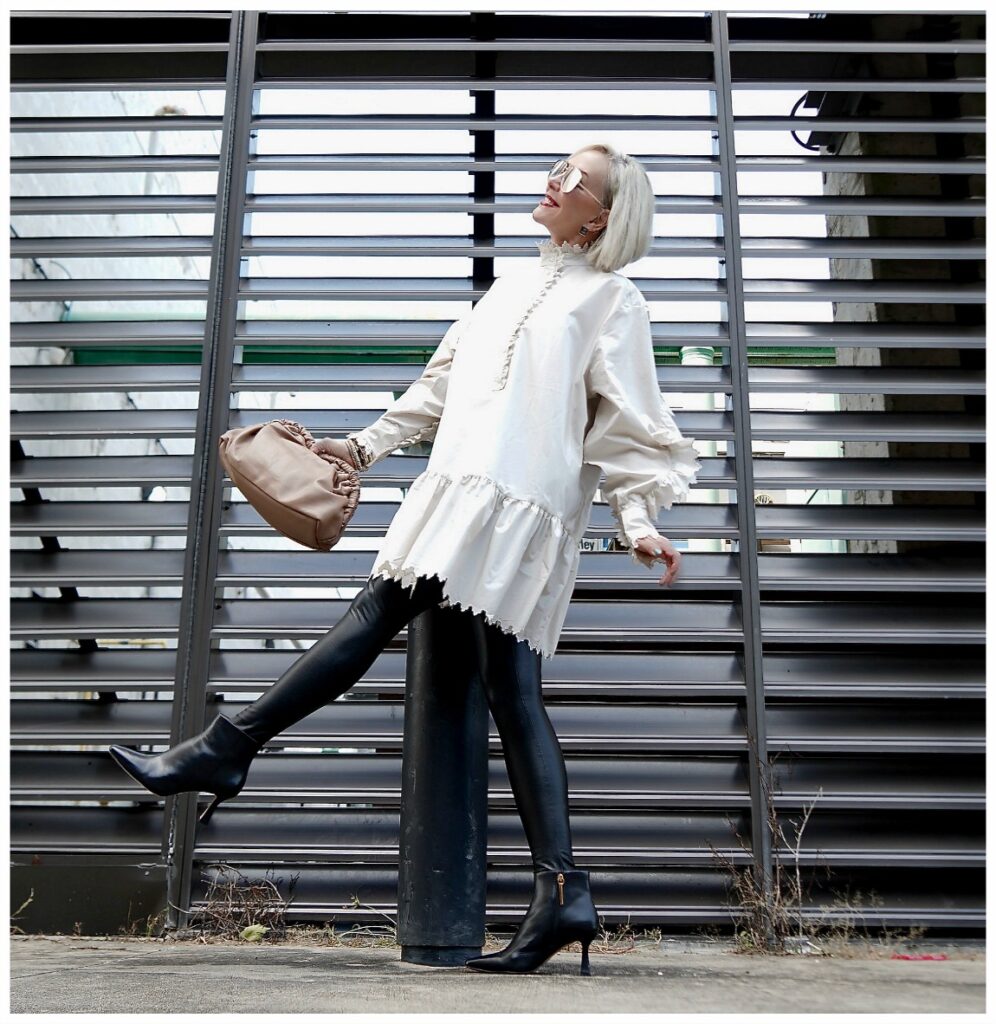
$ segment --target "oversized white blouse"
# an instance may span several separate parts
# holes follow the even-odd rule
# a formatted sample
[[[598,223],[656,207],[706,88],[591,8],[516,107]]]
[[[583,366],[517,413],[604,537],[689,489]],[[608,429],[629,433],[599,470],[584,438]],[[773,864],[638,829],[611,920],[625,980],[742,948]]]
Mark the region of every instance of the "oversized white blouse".
[[[591,506],[603,472],[602,492],[617,522],[617,537],[643,565],[654,563],[631,546],[638,538],[655,533],[658,510],[686,497],[700,469],[693,440],[681,434],[657,384],[648,307],[639,289],[624,275],[590,268],[583,247],[537,241],[538,259],[497,279],[471,312],[451,325],[420,376],[372,425],[351,434],[376,462],[396,450],[425,439],[433,442],[425,470],[413,482],[386,532],[370,573],[413,585],[417,577],[436,576],[443,581],[444,604],[472,610],[548,658],[553,657],[569,607]]]

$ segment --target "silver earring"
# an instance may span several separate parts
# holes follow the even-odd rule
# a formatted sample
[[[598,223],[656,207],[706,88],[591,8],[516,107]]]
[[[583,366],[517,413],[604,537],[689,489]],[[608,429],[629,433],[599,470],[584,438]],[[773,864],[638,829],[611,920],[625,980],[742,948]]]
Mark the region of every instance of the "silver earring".
[[[587,227],[583,226],[582,225],[579,229],[579,233],[582,235],[587,235],[588,231]]]

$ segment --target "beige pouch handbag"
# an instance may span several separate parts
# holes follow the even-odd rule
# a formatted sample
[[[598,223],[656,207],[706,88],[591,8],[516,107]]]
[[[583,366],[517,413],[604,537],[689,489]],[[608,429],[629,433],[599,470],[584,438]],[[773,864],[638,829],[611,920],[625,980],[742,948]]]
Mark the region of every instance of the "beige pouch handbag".
[[[221,461],[231,480],[268,524],[284,535],[311,549],[328,551],[338,542],[358,503],[360,494],[359,473],[348,462],[322,449],[322,441],[315,441],[305,426],[290,420],[273,420],[268,422],[228,431],[219,440]]]

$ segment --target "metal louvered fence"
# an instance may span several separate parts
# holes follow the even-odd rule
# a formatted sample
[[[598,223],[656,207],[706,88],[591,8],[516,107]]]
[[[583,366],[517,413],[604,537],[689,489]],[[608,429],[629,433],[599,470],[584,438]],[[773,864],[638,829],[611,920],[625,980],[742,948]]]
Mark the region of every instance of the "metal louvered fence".
[[[131,783],[107,757],[109,743],[173,745],[258,694],[337,619],[368,574],[377,542],[429,449],[410,448],[372,467],[347,542],[322,555],[279,540],[221,476],[214,439],[227,428],[285,415],[337,437],[370,423],[415,377],[445,330],[513,260],[536,257],[529,215],[553,158],[604,136],[643,161],[658,193],[654,250],[630,272],[652,308],[660,381],[684,433],[698,440],[704,468],[691,501],[661,514],[660,529],[686,550],[681,581],[666,593],[615,544],[607,506],[596,504],[559,653],[544,669],[546,699],[568,761],[575,848],[606,924],[726,928],[734,917],[728,866],[753,873],[767,895],[800,867],[804,918],[973,933],[984,928],[983,16],[904,14],[610,16],[59,12],[14,14],[12,28],[12,903],[25,930],[112,931],[168,905],[172,925],[201,907],[220,863],[254,874],[275,868],[293,920],[373,921],[396,910],[405,631],[348,695],[275,738],[239,796],[198,829],[192,793],[163,802]],[[489,838],[489,924],[513,923],[529,899],[528,851],[492,727]]]

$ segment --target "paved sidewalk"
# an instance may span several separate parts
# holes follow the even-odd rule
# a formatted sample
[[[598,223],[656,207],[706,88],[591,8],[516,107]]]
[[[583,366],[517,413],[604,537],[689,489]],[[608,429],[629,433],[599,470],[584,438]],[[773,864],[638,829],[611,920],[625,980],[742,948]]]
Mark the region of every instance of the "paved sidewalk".
[[[831,958],[812,956],[748,956],[731,953],[729,942],[668,940],[623,953],[591,953],[592,978],[578,976],[580,953],[561,950],[534,975],[491,976],[461,968],[431,968],[401,962],[398,947],[301,945],[52,936],[11,936],[11,1013],[220,1013],[467,1012],[488,1013],[553,1012],[647,1013],[704,1012],[985,1012],[983,944],[922,944],[917,951],[943,950],[953,958],[945,961],[910,961],[869,958]]]

